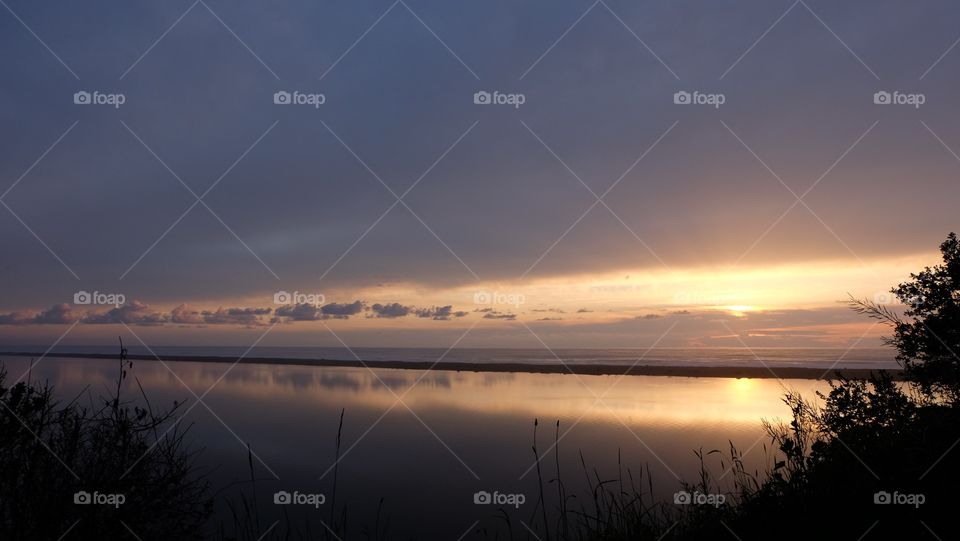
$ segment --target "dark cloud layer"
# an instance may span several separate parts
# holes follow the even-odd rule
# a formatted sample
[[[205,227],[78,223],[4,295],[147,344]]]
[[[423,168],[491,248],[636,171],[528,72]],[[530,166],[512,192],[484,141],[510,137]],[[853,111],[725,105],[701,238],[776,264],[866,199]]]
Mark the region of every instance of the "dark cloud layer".
[[[351,303],[333,303],[327,304],[321,307],[321,312],[323,315],[338,318],[344,318],[358,314],[365,308],[365,304],[362,301],[358,300]]]
[[[157,325],[170,321],[170,315],[153,311],[147,304],[135,300],[128,304],[114,308],[104,312],[97,313],[93,312],[89,312],[81,321],[87,324],[117,324],[121,323],[129,325]]]
[[[170,303],[181,297],[211,302],[273,287],[276,275],[305,283],[324,273],[325,286],[403,282],[439,285],[519,277],[576,221],[577,225],[535,267],[532,277],[631,267],[663,268],[644,244],[672,267],[733,262],[796,201],[765,165],[801,194],[878,119],[880,123],[803,200],[817,216],[798,205],[746,255],[745,264],[847,257],[901,254],[936,242],[948,230],[959,190],[954,159],[919,122],[921,117],[950,146],[960,140],[959,51],[932,65],[955,41],[960,4],[935,0],[916,10],[896,1],[808,2],[812,12],[784,4],[753,0],[737,3],[615,2],[584,15],[583,1],[466,3],[450,10],[448,1],[425,0],[411,6],[457,58],[404,10],[393,10],[319,82],[319,77],[390,3],[290,3],[280,7],[250,0],[210,5],[256,54],[256,58],[205,10],[193,10],[158,44],[151,46],[184,11],[178,3],[112,5],[108,12],[72,2],[50,11],[43,2],[14,2],[10,6],[79,77],[79,81],[11,15],[0,17],[0,68],[6,75],[0,98],[3,125],[18,127],[0,134],[0,175],[4,191],[76,121],[80,122],[3,199],[31,229],[1,208],[2,297],[13,306],[54,303],[69,272],[34,238],[34,233],[83,280],[122,281],[132,296]],[[618,183],[604,204],[579,221],[594,197],[519,121],[519,117],[598,195],[613,184],[676,121],[676,127]],[[519,109],[473,105],[472,94],[481,89],[525,93],[526,105]],[[192,200],[153,152],[198,194],[243,156],[209,195],[210,211],[199,204],[165,234]],[[272,104],[272,93],[282,89],[326,93],[323,109]],[[926,92],[923,109],[873,105],[874,91]],[[368,231],[394,199],[365,165],[398,194],[412,185],[475,121],[477,125],[419,182],[406,199]],[[73,105],[72,95],[81,90],[125,93],[123,108]],[[678,90],[725,93],[723,109],[672,104]],[[901,218],[862,225],[862,210]],[[120,118],[150,147],[149,151],[119,122]],[[320,113],[336,136],[312,120]],[[110,318],[147,318],[128,310]],[[210,320],[242,318],[244,314],[218,314]],[[914,198],[926,190],[938,197]]]
[[[368,305],[360,299],[350,303],[330,303],[320,306],[302,303],[271,308],[245,307],[219,308],[215,310],[195,310],[184,304],[178,305],[168,313],[157,311],[141,301],[134,300],[128,304],[108,309],[92,309],[81,311],[68,304],[59,304],[38,312],[13,312],[0,314],[0,325],[47,325],[80,323],[94,325],[116,324],[139,325],[159,325],[166,324],[204,326],[209,325],[260,326],[270,323],[285,323],[349,318],[368,311],[371,317],[394,319],[414,315],[418,317],[444,321],[469,315],[467,311],[454,311],[452,305],[438,307],[420,308],[394,303]]]
[[[371,306],[371,309],[375,315],[375,317],[390,318],[394,318],[407,316],[414,311],[414,307],[402,305],[399,303],[391,303],[389,304],[375,304]]]
[[[44,311],[34,314],[19,312],[0,314],[0,325],[52,324],[71,324],[81,319],[82,315],[78,313],[67,304],[58,304]]]
[[[261,317],[270,314],[272,310],[269,308],[230,308],[226,309],[220,308],[215,311],[209,312],[207,311],[201,312],[206,323],[211,324],[246,325],[257,325],[261,324]]]
[[[366,317],[429,323],[467,317],[455,308],[381,301],[372,306],[353,295],[333,304],[234,308],[232,299],[254,299],[282,284],[311,284],[324,291],[368,291],[377,284],[427,289],[483,283],[612,272],[721,269],[831,260],[833,268],[932,249],[956,223],[957,153],[960,143],[960,48],[955,48],[960,4],[951,0],[926,0],[918,7],[899,0],[776,2],[610,2],[593,10],[582,0],[459,2],[421,0],[385,13],[391,2],[213,1],[188,13],[180,2],[113,2],[107,10],[84,2],[49,3],[12,0],[0,12],[0,126],[0,220],[0,320],[12,342],[58,337],[57,324],[111,325],[244,327]],[[653,340],[670,324],[706,343],[738,344],[716,320],[723,318],[743,336],[793,344],[804,333],[776,327],[852,323],[827,311],[749,314],[734,320],[715,312],[650,310],[663,317],[592,323],[607,307],[585,302],[564,324],[540,323],[550,344],[622,344],[649,333]],[[142,302],[100,307],[61,304],[82,282],[168,308],[188,298],[192,304],[161,311]],[[273,104],[277,90],[325,93],[321,108]],[[477,90],[525,94],[522,108],[473,104]],[[872,103],[877,91],[926,94],[922,109]],[[125,94],[122,108],[73,104],[77,91]],[[677,91],[725,94],[722,108],[673,104]],[[357,333],[354,340],[419,344],[405,333]],[[436,324],[422,335],[424,343],[449,344],[454,325]],[[493,324],[528,316],[483,309],[469,315]],[[536,316],[558,316],[544,298]],[[167,333],[175,342],[188,330]],[[577,321],[583,334],[567,331]]]
[[[465,317],[469,313],[465,311],[453,311],[453,305],[445,305],[447,306],[416,309],[415,310],[416,315],[421,318],[431,318],[435,320],[448,320],[452,318],[456,318]]]
[[[329,317],[329,314],[324,314],[321,308],[315,305],[302,303],[300,304],[284,306],[276,309],[275,314],[277,321],[281,318],[286,318],[292,321],[313,321]]]

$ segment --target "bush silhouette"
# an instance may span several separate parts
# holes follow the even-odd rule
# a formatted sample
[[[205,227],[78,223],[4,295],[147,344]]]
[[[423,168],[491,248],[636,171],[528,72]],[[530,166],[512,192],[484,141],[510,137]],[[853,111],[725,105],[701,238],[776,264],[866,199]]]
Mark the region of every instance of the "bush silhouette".
[[[88,392],[63,406],[53,399],[51,386],[22,381],[7,387],[7,371],[0,369],[0,489],[0,540],[74,539],[202,539],[202,529],[212,510],[212,502],[207,496],[208,484],[193,466],[194,455],[185,448],[182,431],[172,419],[177,407],[156,413],[145,399],[145,407],[131,405],[121,398],[122,384],[131,365],[122,349],[114,395],[95,399]],[[90,502],[96,496],[115,505]],[[82,398],[87,398],[90,406],[80,406]]]
[[[729,526],[746,541],[776,532],[779,539],[808,539],[812,537],[883,539],[944,538],[956,528],[951,518],[960,471],[953,451],[960,438],[960,296],[960,245],[954,232],[940,246],[943,263],[911,275],[911,279],[890,290],[905,307],[902,315],[888,307],[869,300],[850,299],[852,309],[892,325],[893,335],[884,341],[897,349],[897,359],[904,371],[905,382],[894,382],[888,374],[880,373],[865,381],[840,378],[826,395],[821,394],[822,407],[797,395],[788,395],[785,400],[794,414],[789,425],[766,425],[773,442],[785,459],[775,462],[766,481],[758,491],[747,491]],[[792,524],[788,532],[782,529],[783,524]],[[797,517],[810,517],[798,523]]]

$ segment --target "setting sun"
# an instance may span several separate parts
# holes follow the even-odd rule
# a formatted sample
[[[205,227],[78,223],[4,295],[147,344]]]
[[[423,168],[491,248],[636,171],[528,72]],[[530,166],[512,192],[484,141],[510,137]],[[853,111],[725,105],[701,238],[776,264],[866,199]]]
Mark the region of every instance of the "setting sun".
[[[720,308],[726,311],[730,314],[736,317],[743,317],[749,312],[753,312],[758,310],[759,308],[755,306],[747,305],[727,305]]]

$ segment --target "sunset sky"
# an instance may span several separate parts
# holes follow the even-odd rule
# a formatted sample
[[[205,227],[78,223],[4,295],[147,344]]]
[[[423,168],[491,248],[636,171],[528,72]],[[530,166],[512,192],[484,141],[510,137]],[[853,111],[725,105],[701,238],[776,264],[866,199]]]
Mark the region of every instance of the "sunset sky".
[[[149,344],[250,345],[266,333],[262,345],[450,346],[489,347],[818,346],[876,346],[884,331],[842,305],[848,294],[883,301],[888,288],[938,260],[936,247],[957,224],[960,183],[960,5],[949,1],[890,2],[764,1],[660,1],[449,2],[416,0],[335,3],[192,0],[146,4],[107,2],[109,9],[9,0],[0,9],[0,254],[0,344],[111,344],[127,325]],[[77,292],[123,295],[122,307],[74,303]],[[280,93],[324,96],[322,105],[274,103]],[[122,97],[122,105],[75,103],[77,92]],[[522,104],[484,103],[477,93],[522,96]],[[676,103],[689,96],[722,96],[721,104]]]

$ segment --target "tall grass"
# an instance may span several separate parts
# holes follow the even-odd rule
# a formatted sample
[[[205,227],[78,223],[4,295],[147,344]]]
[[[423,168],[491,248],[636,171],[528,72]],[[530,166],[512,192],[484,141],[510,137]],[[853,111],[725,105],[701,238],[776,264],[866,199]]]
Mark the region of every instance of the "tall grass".
[[[723,494],[731,505],[714,506],[704,505],[676,505],[671,501],[658,500],[654,495],[653,481],[649,465],[635,470],[623,464],[621,452],[617,449],[617,468],[615,476],[605,475],[598,468],[589,466],[581,449],[577,452],[585,489],[582,494],[569,494],[561,471],[560,422],[556,421],[553,447],[555,477],[546,480],[546,485],[556,484],[555,499],[546,489],[540,466],[543,459],[538,450],[537,431],[539,421],[535,420],[532,450],[537,461],[538,481],[538,496],[527,531],[521,531],[521,539],[552,539],[556,541],[591,540],[628,541],[691,539],[702,538],[706,526],[716,528],[724,518],[732,515],[737,503],[751,497],[761,488],[764,475],[760,471],[748,472],[741,453],[731,441],[726,455],[717,450],[694,450],[700,464],[696,482],[681,484],[682,489],[690,493]],[[728,483],[722,485],[713,468],[724,472],[720,477],[730,476]],[[507,528],[506,536],[513,541],[516,528]],[[487,537],[499,538],[496,533]],[[716,458],[712,465],[709,458]]]

